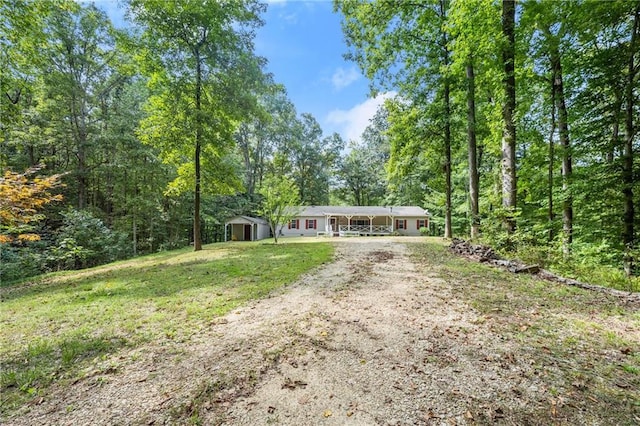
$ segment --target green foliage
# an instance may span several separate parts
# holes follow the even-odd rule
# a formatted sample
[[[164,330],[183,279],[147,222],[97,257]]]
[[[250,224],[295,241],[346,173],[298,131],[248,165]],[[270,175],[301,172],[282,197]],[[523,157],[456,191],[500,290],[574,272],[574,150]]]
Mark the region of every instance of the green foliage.
[[[33,247],[35,243],[31,243],[24,246],[18,247],[14,247],[7,244],[0,244],[0,285],[7,285],[12,282],[39,274],[46,270],[47,258],[41,251]]]
[[[335,9],[343,15],[343,30],[348,46],[347,57],[357,63],[372,83],[372,92],[395,91],[399,95],[386,103],[388,125],[383,132],[390,148],[387,169],[387,201],[397,204],[423,204],[432,214],[434,229],[446,229],[448,211],[452,213],[451,224],[455,234],[468,234],[471,227],[469,151],[461,142],[468,136],[468,95],[475,95],[477,152],[476,165],[479,172],[479,215],[485,240],[504,250],[546,252],[546,246],[561,234],[565,236],[561,259],[577,271],[584,257],[594,264],[619,268],[637,262],[638,199],[639,190],[636,124],[640,115],[638,98],[640,19],[638,2],[616,1],[605,3],[588,0],[574,2],[530,1],[518,2],[515,26],[515,54],[516,104],[513,113],[517,135],[515,156],[509,144],[509,168],[504,164],[502,138],[513,134],[505,114],[505,37],[500,9],[512,3],[486,0],[403,2],[349,0],[334,2]],[[503,199],[503,187],[514,188],[514,181],[506,170],[517,170],[516,210],[511,199]],[[469,65],[473,65],[475,90],[471,92],[466,72]],[[602,240],[608,243],[607,256],[597,253]],[[451,149],[451,164],[448,164],[448,141]],[[512,233],[514,220],[521,229]],[[560,260],[553,258],[548,263],[560,265]],[[446,182],[451,169],[451,189]],[[512,209],[503,208],[506,201]]]
[[[364,144],[359,145],[352,141],[349,147],[349,151],[341,161],[336,174],[341,186],[337,191],[338,195],[349,205],[363,206],[372,205],[379,205],[383,204],[385,193],[384,169],[380,167],[380,155],[370,147]]]
[[[265,179],[259,193],[263,196],[262,206],[259,210],[259,214],[268,222],[276,244],[278,241],[278,235],[283,225],[297,215],[296,206],[300,206],[300,197],[297,186],[294,181],[286,176],[280,176],[270,175]]]
[[[63,214],[63,225],[60,229],[57,238],[57,244],[52,248],[50,260],[57,270],[66,269],[79,269],[110,262],[123,258],[129,253],[125,235],[112,231],[100,220],[87,211],[69,210]]]

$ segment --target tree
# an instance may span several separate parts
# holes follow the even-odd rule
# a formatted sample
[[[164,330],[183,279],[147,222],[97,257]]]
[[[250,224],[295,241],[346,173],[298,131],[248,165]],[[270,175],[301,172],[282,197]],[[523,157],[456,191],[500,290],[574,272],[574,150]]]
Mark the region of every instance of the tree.
[[[100,129],[97,124],[100,111],[100,103],[120,82],[120,77],[114,67],[119,58],[116,52],[115,45],[116,32],[104,12],[92,5],[84,7],[78,7],[71,11],[57,9],[48,18],[47,32],[52,46],[47,52],[47,57],[53,69],[44,78],[51,97],[56,97],[61,100],[60,107],[56,112],[56,117],[65,133],[71,137],[72,145],[68,148],[76,164],[74,172],[77,208],[84,209],[89,205],[90,174],[98,164],[92,155],[96,148]]]
[[[235,136],[237,146],[243,161],[244,169],[244,184],[247,195],[253,195],[260,186],[276,147],[289,133],[290,122],[295,120],[295,108],[287,96],[283,87],[275,84],[266,87],[265,93],[259,95],[259,108],[251,119],[245,121],[240,124]]]
[[[40,239],[39,235],[30,232],[33,228],[34,223],[44,219],[44,215],[40,211],[49,203],[62,200],[62,195],[51,192],[61,186],[61,175],[54,175],[46,177],[37,176],[31,177],[44,168],[41,166],[31,168],[21,174],[5,170],[4,174],[0,179],[0,243],[12,242],[14,234],[20,241],[36,241]]]
[[[262,208],[259,211],[260,215],[268,221],[276,245],[278,241],[278,233],[282,226],[288,222],[298,214],[294,206],[300,205],[300,197],[295,182],[290,178],[286,176],[269,175],[264,181],[259,193],[263,196]]]
[[[379,205],[383,201],[385,192],[384,169],[380,167],[381,162],[373,149],[365,143],[359,144],[352,142],[349,146],[349,152],[342,160],[337,171],[340,186],[338,192],[343,200],[352,205],[362,206]]]
[[[129,0],[130,14],[136,22],[144,26],[145,32],[143,39],[146,56],[143,67],[156,93],[149,104],[150,116],[142,125],[143,138],[160,149],[165,159],[179,166],[180,178],[193,181],[194,206],[193,211],[193,236],[194,250],[202,250],[201,223],[201,158],[202,154],[212,159],[222,159],[233,140],[233,134],[238,123],[249,111],[255,108],[254,86],[262,80],[261,63],[253,54],[254,29],[260,24],[259,16],[265,6],[253,0],[224,3],[205,3],[198,1],[167,2],[155,0]]]
[[[457,88],[456,99],[460,110],[466,109],[467,163],[468,172],[470,235],[472,239],[480,238],[480,216],[481,196],[480,175],[481,157],[487,147],[492,147],[495,142],[490,130],[492,126],[487,126],[494,108],[491,100],[498,90],[495,77],[499,75],[499,65],[498,54],[495,47],[500,36],[499,7],[495,2],[483,0],[472,0],[452,2],[448,22],[452,39],[452,75]],[[483,193],[484,198],[492,198]]]
[[[450,71],[451,60],[450,37],[447,28],[449,0],[434,0],[414,3],[410,2],[368,1],[354,0],[341,2],[335,1],[335,7],[344,15],[343,28],[347,43],[351,50],[346,56],[357,63],[363,71],[374,83],[374,93],[381,89],[398,90],[400,96],[420,108],[438,110],[439,114],[421,118],[432,121],[431,129],[437,129],[428,140],[420,140],[420,144],[438,144],[445,178],[445,239],[452,236],[451,216],[452,212],[451,201],[451,148],[453,139],[452,124],[451,76]]]
[[[623,241],[626,253],[624,264],[627,275],[632,275],[634,268],[634,257],[630,254],[636,245],[635,224],[635,212],[633,188],[634,182],[634,148],[633,143],[637,130],[637,121],[633,119],[638,117],[634,109],[635,102],[634,89],[637,85],[637,75],[640,75],[640,59],[636,62],[640,33],[640,3],[636,3],[633,13],[633,21],[630,38],[628,54],[628,73],[625,90],[626,107],[625,112],[625,139],[624,143],[623,180],[624,184],[623,191],[624,201],[623,226]]]
[[[516,167],[516,124],[515,120],[516,100],[515,57],[515,0],[502,0],[502,28],[504,37],[502,51],[503,79],[504,97],[502,113],[503,125],[502,154],[502,204],[505,211],[504,225],[508,233],[514,233],[516,223],[514,218],[517,196]]]

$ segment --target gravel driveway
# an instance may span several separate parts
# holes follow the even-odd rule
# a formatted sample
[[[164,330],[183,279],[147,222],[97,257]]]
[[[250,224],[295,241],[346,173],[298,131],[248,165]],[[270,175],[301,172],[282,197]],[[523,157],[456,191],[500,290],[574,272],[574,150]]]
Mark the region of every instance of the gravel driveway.
[[[109,359],[96,370],[103,372],[108,363],[118,364],[106,380],[91,379],[91,373],[78,383],[53,391],[52,397],[35,405],[8,424],[61,424],[78,425],[120,424],[333,425],[390,425],[492,423],[510,423],[508,406],[519,412],[520,417],[530,403],[548,403],[541,382],[531,373],[526,351],[492,330],[491,323],[480,319],[474,310],[454,296],[451,284],[412,262],[407,245],[419,243],[416,238],[355,238],[336,241],[336,260],[306,275],[302,280],[267,299],[254,302],[212,323],[209,330],[181,343],[148,345],[121,355],[117,363]]]

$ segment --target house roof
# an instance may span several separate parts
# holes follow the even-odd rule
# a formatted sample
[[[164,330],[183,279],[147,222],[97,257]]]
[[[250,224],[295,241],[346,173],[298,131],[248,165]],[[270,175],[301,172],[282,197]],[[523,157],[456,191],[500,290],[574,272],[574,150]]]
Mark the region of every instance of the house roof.
[[[428,215],[425,210],[417,206],[329,206],[300,206],[297,216],[324,216],[328,215],[337,216],[344,216],[348,215],[359,216],[384,216],[407,217],[423,217]]]
[[[268,223],[264,219],[246,216],[240,215],[226,220],[225,224],[240,223],[248,223],[246,222],[267,225]]]

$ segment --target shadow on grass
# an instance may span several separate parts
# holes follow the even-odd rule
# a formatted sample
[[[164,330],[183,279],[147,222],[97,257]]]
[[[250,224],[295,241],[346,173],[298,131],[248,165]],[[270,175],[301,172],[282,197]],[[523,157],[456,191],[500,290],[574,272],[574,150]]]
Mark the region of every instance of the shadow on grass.
[[[57,300],[61,303],[85,303],[106,297],[143,298],[164,297],[186,290],[205,287],[221,290],[234,285],[234,279],[241,277],[256,277],[269,276],[271,271],[277,273],[283,268],[290,266],[294,253],[304,264],[304,258],[312,249],[309,244],[299,244],[294,247],[290,246],[278,246],[256,245],[242,247],[226,248],[184,253],[184,249],[172,256],[168,255],[145,257],[132,261],[102,266],[72,273],[46,275],[15,286],[0,289],[1,300],[7,302],[15,299],[46,295],[49,300]]]
[[[55,380],[59,380],[61,376],[70,377],[79,371],[88,361],[107,354],[113,353],[127,344],[125,339],[111,336],[89,337],[78,335],[70,335],[55,341],[49,340],[40,340],[31,344],[23,351],[11,360],[5,361],[0,364],[0,392],[2,396],[2,402],[0,412],[5,412],[37,396]]]
[[[250,245],[199,252],[180,252],[174,256],[150,257],[65,275],[62,281],[56,282],[57,276],[45,276],[28,286],[23,286],[4,293],[0,322],[3,332],[0,336],[0,358],[3,364],[0,383],[2,411],[10,411],[54,382],[63,381],[93,358],[113,352],[124,345],[137,345],[148,339],[163,338],[178,340],[197,332],[203,325],[248,300],[262,297],[274,290],[290,283],[308,269],[331,259],[334,247],[329,244],[310,243],[281,247]],[[123,336],[127,338],[101,337],[96,336]]]

